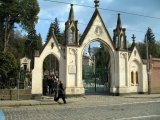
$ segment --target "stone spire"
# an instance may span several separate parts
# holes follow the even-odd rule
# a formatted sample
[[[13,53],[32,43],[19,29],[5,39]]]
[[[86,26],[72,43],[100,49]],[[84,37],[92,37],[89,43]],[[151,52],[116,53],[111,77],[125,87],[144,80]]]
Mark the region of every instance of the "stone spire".
[[[121,21],[120,14],[118,14],[117,25],[115,29],[113,30],[114,34],[113,38],[113,42],[116,50],[126,50],[127,46],[126,48],[127,45],[126,40],[126,34],[125,33],[126,29],[121,27],[123,26],[122,25]]]
[[[71,4],[70,12],[69,15],[68,20],[65,24],[65,39],[64,42],[65,40],[64,44],[66,45],[73,46],[78,46],[78,21],[75,21],[74,18],[73,4]]]
[[[121,20],[120,15],[120,13],[118,13],[117,26],[117,28],[122,28]]]
[[[73,21],[74,21],[74,13],[73,8],[73,4],[71,4],[71,6],[69,16],[68,20]]]
[[[99,7],[99,0],[95,0],[94,2],[95,4],[95,8]]]

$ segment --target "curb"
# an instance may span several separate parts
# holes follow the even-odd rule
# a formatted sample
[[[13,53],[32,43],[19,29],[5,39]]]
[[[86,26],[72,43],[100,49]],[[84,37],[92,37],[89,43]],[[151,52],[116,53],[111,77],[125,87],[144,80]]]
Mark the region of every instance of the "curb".
[[[64,103],[56,102],[53,100],[46,100],[42,99],[40,100],[28,100],[14,101],[0,101],[0,107],[12,107],[27,106],[31,106],[46,105],[55,105],[62,104]],[[73,99],[69,99],[68,98],[67,103],[71,103],[79,101],[80,100],[73,100],[75,99],[71,100]]]

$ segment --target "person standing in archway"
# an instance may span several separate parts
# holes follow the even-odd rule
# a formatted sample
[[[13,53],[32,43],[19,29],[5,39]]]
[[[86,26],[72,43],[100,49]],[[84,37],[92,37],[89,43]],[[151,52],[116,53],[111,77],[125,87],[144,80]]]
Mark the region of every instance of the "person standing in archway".
[[[48,82],[49,91],[48,92],[49,96],[51,96],[53,89],[52,84],[52,80],[51,76],[48,76],[48,80],[47,78]]]
[[[60,79],[58,86],[58,96],[55,100],[56,102],[60,99],[58,98],[62,98],[62,99],[64,103],[65,104],[66,104],[65,95],[65,93],[62,81]]]
[[[53,91],[54,97],[54,101],[58,96],[57,97],[58,90],[58,78],[57,80],[56,75],[54,79]]]

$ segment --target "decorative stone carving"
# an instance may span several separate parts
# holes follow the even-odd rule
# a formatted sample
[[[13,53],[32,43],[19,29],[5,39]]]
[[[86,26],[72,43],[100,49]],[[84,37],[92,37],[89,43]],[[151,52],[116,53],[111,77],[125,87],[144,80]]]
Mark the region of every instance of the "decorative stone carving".
[[[136,51],[134,51],[134,56],[136,56]]]
[[[23,63],[24,61],[24,63],[28,62],[27,59],[24,59]]]
[[[73,55],[76,55],[77,53],[77,49],[71,48],[69,48],[69,53]]]
[[[54,45],[53,41],[52,43],[51,41],[51,49],[53,49]]]
[[[127,53],[120,53],[120,58],[127,58]]]
[[[102,30],[101,26],[96,26],[95,31],[95,32],[97,35],[101,35],[103,31]]]

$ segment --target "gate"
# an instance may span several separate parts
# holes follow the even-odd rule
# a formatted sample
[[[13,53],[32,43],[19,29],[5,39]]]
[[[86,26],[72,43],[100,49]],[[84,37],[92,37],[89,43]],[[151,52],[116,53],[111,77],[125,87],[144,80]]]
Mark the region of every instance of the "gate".
[[[82,75],[85,90],[85,94],[107,94],[109,92],[108,71],[105,67],[98,67],[94,68],[93,66],[89,66],[83,65],[83,72],[82,70],[83,77]]]

